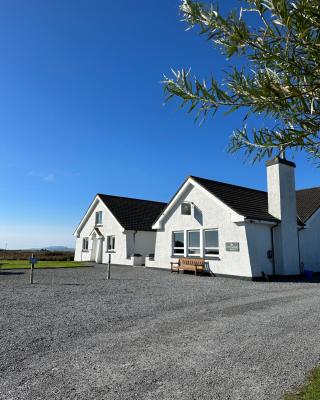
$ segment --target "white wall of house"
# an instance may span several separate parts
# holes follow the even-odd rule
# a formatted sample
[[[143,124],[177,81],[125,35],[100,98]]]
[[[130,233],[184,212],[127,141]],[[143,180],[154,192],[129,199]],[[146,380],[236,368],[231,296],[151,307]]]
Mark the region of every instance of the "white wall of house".
[[[126,235],[123,231],[123,229],[104,204],[99,200],[97,200],[95,205],[91,209],[89,214],[79,233],[79,237],[76,238],[75,261],[98,261],[95,258],[96,253],[95,242],[102,239],[95,238],[94,235],[90,236],[95,226],[95,213],[102,210],[102,225],[98,227],[104,238],[102,240],[102,262],[106,264],[108,256],[106,252],[107,241],[106,239],[108,235],[116,235],[115,244],[115,251],[112,255],[112,262],[118,264],[123,264],[127,259]],[[88,251],[84,251],[82,248],[83,237],[89,237],[89,247]]]
[[[319,210],[312,216],[311,216],[304,229],[300,231],[299,235],[300,247],[300,260],[304,265],[304,269],[309,270],[316,272],[320,272],[320,239],[319,235],[320,229],[320,212]]]
[[[150,231],[125,231],[105,205],[98,198],[89,213],[80,230],[76,239],[75,256],[75,261],[90,261],[108,263],[107,242],[107,236],[115,235],[115,251],[112,252],[111,259],[113,264],[132,265],[132,261],[130,257],[133,253],[139,253],[145,256],[150,253],[154,253],[156,232]],[[102,225],[98,227],[103,236],[102,240],[92,233],[95,227],[95,213],[102,210]],[[89,237],[89,247],[88,251],[83,250],[83,238]],[[102,260],[99,260],[99,251],[102,251]]]
[[[261,276],[262,271],[263,272],[268,275],[273,275],[273,264],[272,255],[269,259],[268,255],[268,251],[272,251],[272,242],[271,231],[272,225],[259,222],[257,221],[252,223],[251,224],[249,220],[246,224],[246,232],[250,262],[252,272],[252,276],[257,277]]]
[[[205,257],[209,264],[210,268],[214,273],[247,277],[260,276],[263,270],[267,273],[272,271],[272,264],[267,258],[267,250],[271,249],[271,241],[270,226],[265,226],[258,224],[243,222],[233,222],[233,212],[225,206],[216,202],[205,192],[194,186],[190,183],[184,190],[176,204],[164,218],[160,229],[158,230],[156,239],[155,260],[147,263],[149,266],[163,268],[170,268],[170,261],[177,261],[178,257],[172,256],[172,233],[175,231],[183,231],[185,234],[185,249],[187,240],[186,242],[187,231],[192,230],[200,230],[201,243],[203,241],[205,229],[218,229],[219,233],[219,255],[211,258]],[[182,215],[180,206],[182,202],[192,202],[195,206],[195,211],[194,215]],[[240,247],[240,252],[226,251],[226,242],[238,242]],[[254,241],[248,249],[248,237]],[[255,252],[255,245],[259,247]],[[188,256],[187,250],[184,256]],[[203,257],[203,253],[199,255]]]

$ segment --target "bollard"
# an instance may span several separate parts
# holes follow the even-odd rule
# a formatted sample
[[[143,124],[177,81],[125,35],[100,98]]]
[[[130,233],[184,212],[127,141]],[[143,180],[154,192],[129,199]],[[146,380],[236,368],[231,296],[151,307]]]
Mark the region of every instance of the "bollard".
[[[107,272],[107,280],[110,280],[111,270],[111,255],[109,252],[108,257]]]
[[[30,262],[31,263],[30,274],[30,284],[33,284],[33,280],[34,268],[34,255],[32,254]]]

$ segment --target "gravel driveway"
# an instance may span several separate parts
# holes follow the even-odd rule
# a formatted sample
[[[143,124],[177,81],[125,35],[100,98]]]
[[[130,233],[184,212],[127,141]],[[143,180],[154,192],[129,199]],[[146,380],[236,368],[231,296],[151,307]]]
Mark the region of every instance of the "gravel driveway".
[[[0,274],[1,311],[0,382],[0,398],[5,400],[34,399],[44,400],[137,399],[202,399],[245,400],[282,399],[284,393],[303,382],[310,369],[320,362],[320,283],[262,283],[205,277],[128,267],[112,267],[112,281],[106,281],[106,267],[98,266],[93,268],[35,270],[35,286],[28,285],[28,274],[17,271]]]

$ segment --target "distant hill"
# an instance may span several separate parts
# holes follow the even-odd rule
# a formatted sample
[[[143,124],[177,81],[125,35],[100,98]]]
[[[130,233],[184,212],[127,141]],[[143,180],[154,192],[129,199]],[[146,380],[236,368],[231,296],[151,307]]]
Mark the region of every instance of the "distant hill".
[[[70,248],[65,246],[49,246],[45,248],[50,251],[60,251],[71,252],[75,250],[74,248]]]
[[[46,247],[38,248],[34,248],[26,249],[26,251],[41,251],[46,250],[52,252],[74,252],[75,250],[74,248],[70,248],[66,246],[48,246]]]

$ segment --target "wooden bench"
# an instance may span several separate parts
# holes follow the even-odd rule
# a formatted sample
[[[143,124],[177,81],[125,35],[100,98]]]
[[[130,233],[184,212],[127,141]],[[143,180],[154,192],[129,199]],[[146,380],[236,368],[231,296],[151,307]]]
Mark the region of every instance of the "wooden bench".
[[[201,258],[180,258],[178,262],[171,262],[171,273],[174,272],[178,272],[178,274],[180,270],[194,271],[196,276],[198,271],[199,272],[203,272],[205,269],[205,260]]]

